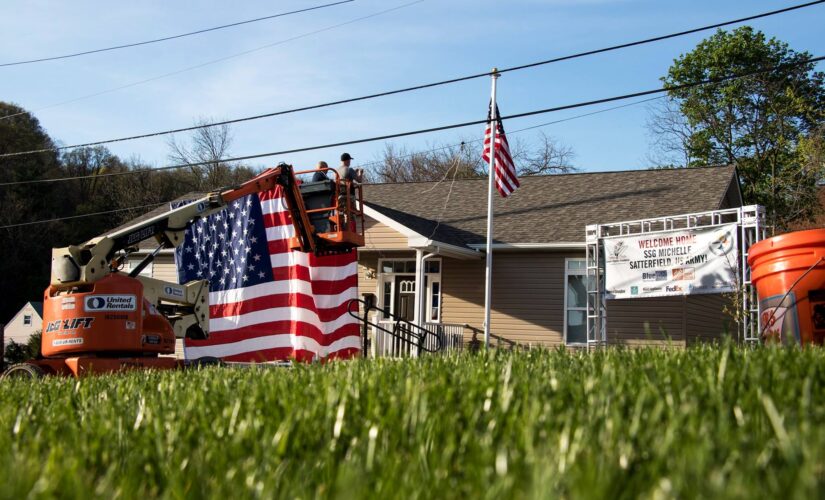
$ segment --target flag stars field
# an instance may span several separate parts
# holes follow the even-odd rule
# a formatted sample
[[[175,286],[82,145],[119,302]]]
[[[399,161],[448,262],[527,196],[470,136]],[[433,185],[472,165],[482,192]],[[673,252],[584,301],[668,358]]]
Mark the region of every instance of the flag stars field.
[[[348,301],[357,296],[355,253],[321,257],[290,251],[287,244],[294,231],[289,214],[277,190],[236,201],[219,213],[197,221],[186,231],[184,245],[175,253],[180,283],[207,277],[210,291],[210,338],[205,341],[186,340],[185,349],[188,357],[214,356],[237,361],[268,361],[294,356],[310,358],[314,356],[351,356],[360,349],[359,328],[347,311]],[[268,253],[270,266],[262,263]]]

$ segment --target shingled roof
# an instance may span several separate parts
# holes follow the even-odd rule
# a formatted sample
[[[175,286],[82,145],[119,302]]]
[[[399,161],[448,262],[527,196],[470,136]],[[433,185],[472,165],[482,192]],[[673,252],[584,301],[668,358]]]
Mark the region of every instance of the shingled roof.
[[[584,242],[586,225],[713,210],[741,205],[741,197],[734,183],[736,174],[734,166],[681,169],[641,170],[525,177],[520,179],[521,188],[507,199],[494,194],[494,241],[501,243],[541,243]],[[366,205],[429,239],[459,246],[485,243],[487,179],[436,182],[373,184],[364,186],[364,198]]]
[[[494,240],[499,243],[575,243],[584,241],[584,229],[586,225],[713,210],[742,204],[738,190],[732,186],[736,175],[734,166],[682,169],[642,170],[522,177],[520,189],[506,199],[494,194]],[[364,186],[364,204],[429,239],[461,247],[485,243],[487,179],[436,182],[372,184]],[[119,227],[125,227],[169,210],[169,205],[165,204]],[[199,198],[204,193],[188,193],[175,201]],[[147,249],[154,248],[154,241],[143,241],[139,247]]]

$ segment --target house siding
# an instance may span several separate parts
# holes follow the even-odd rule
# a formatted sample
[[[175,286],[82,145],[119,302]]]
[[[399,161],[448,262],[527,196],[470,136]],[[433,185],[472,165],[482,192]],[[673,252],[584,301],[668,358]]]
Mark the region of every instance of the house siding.
[[[566,257],[578,257],[580,254],[552,253],[538,253],[501,253],[495,255],[493,269],[493,287],[491,319],[493,343],[504,346],[516,344],[553,346],[563,344],[564,268]],[[484,279],[485,260],[466,260],[444,259],[442,269],[442,319],[443,323],[466,324],[465,340],[469,342],[483,341],[484,299],[485,292]]]
[[[409,250],[407,237],[386,225],[371,218],[365,216],[365,229],[364,233],[365,239],[365,247],[369,249],[402,250]]]
[[[4,326],[4,345],[13,341],[20,344],[28,342],[30,336],[36,332],[42,330],[42,319],[40,315],[29,302]],[[24,315],[31,315],[31,325],[24,325]]]
[[[632,346],[645,345],[670,345],[682,347],[695,343],[717,340],[727,335],[736,335],[737,326],[729,312],[732,306],[730,298],[723,294],[709,294],[678,297],[669,297],[607,301],[607,312],[608,338],[610,343]]]
[[[152,278],[158,279],[174,283],[178,283],[178,275],[174,259],[174,255],[168,254],[162,254],[157,256],[153,264]]]
[[[685,341],[687,345],[699,342],[704,342],[717,340],[725,336],[730,336],[734,338],[738,335],[739,324],[730,313],[735,310],[731,295],[725,294],[714,294],[712,295],[700,295],[688,297],[685,314],[686,320]]]
[[[503,253],[495,255],[493,270],[493,292],[491,318],[493,343],[503,346],[515,344],[529,345],[558,346],[564,343],[564,296],[565,258],[584,258],[584,253],[537,252],[533,253]],[[719,339],[726,332],[735,331],[735,327],[725,309],[728,299],[720,294],[682,297],[671,297],[607,301],[607,334],[609,343],[628,346],[667,345],[682,347],[691,343]],[[442,319],[444,323],[468,324],[464,336],[467,342],[483,340],[484,262],[444,259],[442,270]]]
[[[632,346],[651,345],[665,345],[670,344],[681,347],[685,346],[685,325],[686,297],[653,297],[651,298],[607,301],[607,334],[609,343]]]
[[[491,317],[493,344],[502,347],[541,345],[551,347],[564,344],[564,296],[565,258],[585,258],[584,252],[535,251],[531,252],[497,252],[494,259],[493,274],[493,292]],[[611,344],[634,346],[657,345],[682,347],[692,343],[718,339],[727,331],[736,331],[729,318],[723,311],[728,300],[719,294],[684,297],[673,297],[607,301],[608,339]],[[484,259],[463,260],[442,257],[442,304],[441,319],[443,323],[464,325],[465,342],[483,342],[484,296]],[[377,293],[379,259],[412,258],[415,252],[407,247],[407,238],[391,228],[374,220],[367,223],[367,246],[358,251],[358,282],[359,296]],[[159,255],[152,269],[152,277],[177,282],[177,276],[172,255]]]

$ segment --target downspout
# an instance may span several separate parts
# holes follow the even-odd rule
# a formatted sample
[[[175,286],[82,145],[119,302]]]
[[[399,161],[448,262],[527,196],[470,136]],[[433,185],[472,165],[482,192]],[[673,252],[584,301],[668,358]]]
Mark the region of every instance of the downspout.
[[[419,326],[423,327],[424,323],[425,311],[424,303],[425,293],[424,287],[425,267],[424,265],[426,260],[438,255],[437,253],[429,253],[425,255],[423,249],[416,249],[416,283],[414,301],[415,299],[414,314],[415,324]]]
[[[423,250],[419,249],[416,249],[416,257],[414,303],[414,312],[413,323],[421,327],[420,319],[421,317],[421,309],[422,283],[423,255]]]

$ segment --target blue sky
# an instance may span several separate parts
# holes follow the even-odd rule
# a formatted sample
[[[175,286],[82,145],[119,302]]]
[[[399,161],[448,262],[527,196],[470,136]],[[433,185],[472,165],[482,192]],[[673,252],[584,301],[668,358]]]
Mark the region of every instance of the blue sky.
[[[66,145],[189,125],[199,118],[226,119],[330,101],[521,64],[681,30],[796,4],[802,0],[780,1],[525,0],[498,2],[482,0],[422,1],[388,13],[279,44],[283,41],[406,4],[412,0],[359,0],[339,6],[147,46],[23,66],[0,67],[0,100],[15,102],[34,112],[51,136]],[[137,41],[322,4],[330,0],[266,2],[156,1],[117,3],[94,1],[7,1],[0,3],[0,63],[47,56]],[[233,125],[232,155],[240,156],[367,137],[485,118],[490,80],[479,80],[335,107]],[[504,115],[655,88],[675,57],[692,49],[708,32],[630,49],[505,74],[499,81],[499,105]],[[584,171],[646,168],[650,142],[644,125],[650,110],[640,105],[545,127],[544,131],[575,151],[574,165]],[[752,26],[789,43],[793,49],[825,55],[825,4],[752,22]],[[377,160],[385,144],[373,143],[290,155],[252,162],[259,166],[285,161],[309,169],[320,158],[334,164],[344,149],[354,155],[357,164]],[[166,163],[168,148],[164,137],[110,145],[111,150],[124,158],[137,157],[158,167]],[[410,151],[482,137],[483,125],[392,141]],[[120,90],[58,106],[52,105],[271,44],[277,44],[245,55]],[[505,122],[510,131],[599,109],[593,107]],[[533,140],[536,131],[517,134],[525,141]]]

